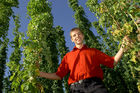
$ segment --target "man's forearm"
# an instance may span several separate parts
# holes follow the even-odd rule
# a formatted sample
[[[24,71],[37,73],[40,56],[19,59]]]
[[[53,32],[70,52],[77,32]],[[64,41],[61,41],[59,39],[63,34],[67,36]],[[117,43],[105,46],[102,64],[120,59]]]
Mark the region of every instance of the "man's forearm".
[[[41,74],[38,76],[43,77],[48,79],[57,80],[61,80],[61,78],[57,75],[55,74],[57,73],[51,73],[39,72]]]
[[[120,60],[123,55],[123,53],[127,51],[128,49],[128,47],[130,47],[132,42],[130,38],[127,36],[126,35],[123,39],[121,47],[117,54],[115,56],[114,61],[115,61],[114,65],[116,65]]]
[[[114,60],[114,65],[116,65],[120,60],[123,55],[124,52],[124,48],[121,47],[117,54],[115,55]]]

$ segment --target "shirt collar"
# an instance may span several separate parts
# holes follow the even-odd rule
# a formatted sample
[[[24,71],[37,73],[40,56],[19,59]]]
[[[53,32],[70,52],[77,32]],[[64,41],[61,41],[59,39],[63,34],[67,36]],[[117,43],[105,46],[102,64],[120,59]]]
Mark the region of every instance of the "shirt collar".
[[[88,46],[84,44],[82,48],[79,50],[84,49],[88,48]],[[75,46],[73,49],[73,51],[79,49]]]

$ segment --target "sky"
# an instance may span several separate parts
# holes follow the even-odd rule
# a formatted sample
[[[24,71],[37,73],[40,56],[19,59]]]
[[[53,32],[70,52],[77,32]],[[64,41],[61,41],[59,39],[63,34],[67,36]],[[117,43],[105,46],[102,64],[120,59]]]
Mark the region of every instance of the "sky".
[[[72,50],[74,46],[74,43],[72,43],[70,38],[69,33],[70,29],[73,29],[71,28],[78,26],[75,24],[75,20],[73,16],[74,16],[74,12],[73,11],[69,6],[68,0],[50,0],[48,1],[52,2],[52,14],[54,18],[54,27],[59,25],[59,26],[63,27],[64,33],[66,44],[67,47],[69,47],[69,50]],[[14,12],[15,15],[19,15],[20,17],[20,23],[21,27],[20,27],[19,31],[22,32],[26,34],[27,29],[29,21],[31,20],[27,19],[27,9],[26,7],[29,1],[30,0],[19,0],[19,8],[12,8]],[[90,12],[88,8],[87,8],[85,4],[87,0],[79,0],[79,5],[80,5],[84,8],[87,18],[92,22],[96,20],[96,17],[95,19],[94,14]],[[8,33],[8,37],[10,40],[11,42],[14,38],[14,37],[12,33],[14,28],[15,27],[14,22],[12,17],[10,17],[10,25]],[[13,50],[9,45],[8,52],[8,58],[9,58]],[[96,30],[93,28],[90,29],[95,33],[96,36]],[[8,74],[7,72],[6,75]]]

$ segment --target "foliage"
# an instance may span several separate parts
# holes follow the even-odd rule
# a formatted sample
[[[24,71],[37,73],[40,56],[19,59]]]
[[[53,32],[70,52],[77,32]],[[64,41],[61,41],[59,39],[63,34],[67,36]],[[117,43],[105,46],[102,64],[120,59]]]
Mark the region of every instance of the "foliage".
[[[12,43],[14,50],[15,51],[11,54],[10,61],[8,64],[11,73],[10,78],[3,79],[6,60],[6,56],[7,46],[8,42],[6,38],[9,25],[9,18],[13,13],[11,7],[18,7],[18,0],[1,0],[0,3],[0,64],[0,88],[1,86],[0,92],[2,92],[2,88],[5,87],[3,92],[20,93],[47,93],[62,93],[64,92],[69,93],[69,87],[67,84],[67,77],[63,79],[63,82],[59,81],[54,81],[42,78],[39,77],[38,71],[41,70],[41,71],[51,73],[56,71],[58,67],[60,61],[58,60],[61,59],[62,60],[64,55],[69,51],[65,41],[64,32],[61,26],[53,27],[53,16],[51,13],[51,3],[46,0],[31,0],[28,2],[27,11],[30,21],[28,25],[28,29],[27,34],[28,38],[24,39],[22,38],[23,36],[18,30],[20,26],[19,17],[14,17],[16,26],[13,33],[15,37]],[[69,6],[73,9],[74,13],[75,22],[79,28],[81,28],[85,36],[85,43],[90,47],[94,47],[101,50],[109,55],[114,56],[120,47],[122,38],[127,34],[132,40],[131,47],[124,46],[129,49],[125,54],[121,61],[114,69],[110,69],[103,67],[105,79],[104,80],[106,86],[107,86],[110,93],[137,93],[140,88],[140,81],[139,77],[140,73],[140,21],[140,0],[87,0],[87,6],[89,7],[90,11],[94,13],[98,20],[98,21],[91,23],[86,17],[83,7],[78,4],[78,0],[69,0]],[[91,29],[92,25],[95,27],[99,36],[95,36]],[[24,56],[22,62],[20,62],[21,58],[21,52]],[[20,50],[21,47],[23,47],[23,51]],[[9,87],[7,86],[8,84],[11,86]],[[7,90],[10,88],[12,90]],[[9,80],[10,80],[10,84],[9,84]],[[4,87],[3,85],[4,81]]]
[[[126,91],[130,93],[135,92],[135,93],[138,92],[136,88],[136,81],[138,81],[139,72],[139,65],[138,60],[139,62],[139,58],[138,54],[140,50],[138,36],[140,34],[139,31],[139,24],[136,22],[138,21],[140,16],[139,12],[140,10],[139,6],[140,2],[139,0],[117,0],[108,0],[102,1],[94,0],[88,0],[86,4],[90,9],[91,12],[95,13],[96,17],[98,18],[98,22],[94,22],[93,25],[96,27],[103,29],[107,29],[107,32],[103,34],[103,39],[104,41],[106,36],[107,40],[109,39],[108,43],[117,42],[115,43],[120,42],[121,45],[122,41],[122,38],[127,35],[128,36],[132,39],[131,47],[129,47],[129,49],[127,53],[125,53],[124,57],[120,66],[118,67],[122,69],[120,70],[119,70],[116,68],[121,78],[117,80],[123,80],[124,84],[125,82]],[[115,90],[111,90],[109,89],[111,93],[118,91],[120,92],[118,93],[123,93],[124,90],[122,88],[118,88],[118,90],[115,86],[116,86],[115,84],[108,87],[110,87],[110,88],[114,86],[116,89]],[[110,43],[109,46],[104,45],[108,48],[112,47],[116,48],[116,44],[110,46]],[[113,49],[112,49],[108,51],[112,53],[115,50]],[[112,82],[107,82],[107,80],[106,79],[106,83],[110,84]],[[101,31],[97,32],[100,34],[103,32]],[[114,77],[113,75],[111,76],[110,74],[110,77]],[[139,81],[138,84],[138,89],[139,87]],[[98,27],[97,25],[98,23]],[[118,48],[120,48],[119,46]],[[109,81],[111,81],[110,79]],[[129,81],[129,85],[128,83]]]
[[[58,26],[54,29],[56,29],[56,35],[57,39],[56,39],[58,51],[61,59],[62,60],[64,56],[68,51],[69,53],[68,47],[66,47],[66,43],[64,35],[64,30],[63,32],[62,27]],[[65,90],[65,93],[69,93],[69,87],[67,82],[68,80],[69,75],[65,76],[63,80],[65,82],[63,82]]]
[[[22,72],[21,68],[22,70],[22,65],[20,64],[21,56],[22,56],[21,53],[22,51],[19,49],[21,48],[20,41],[22,38],[21,33],[18,31],[20,27],[19,16],[15,16],[14,21],[15,19],[15,30],[14,28],[13,33],[15,37],[13,41],[11,42],[13,46],[11,46],[15,49],[14,50],[11,54],[10,58],[10,62],[6,65],[10,68],[10,77],[9,79],[11,83],[10,84],[10,91],[15,92],[21,92],[21,88],[20,87],[22,80]]]
[[[7,56],[7,46],[8,40],[6,38],[5,41],[1,44],[0,49],[0,84],[1,90],[0,88],[0,93],[2,93],[3,85],[4,76],[5,72],[5,67]]]
[[[53,27],[53,17],[51,13],[50,3],[45,0],[30,0],[27,7],[28,13],[31,19],[29,24],[28,27],[27,36],[30,38],[24,41],[24,50],[23,52],[25,57],[23,61],[24,73],[25,80],[24,78],[22,86],[23,88],[22,92],[23,91],[33,92],[33,91],[37,92],[41,91],[41,92],[54,93],[58,92],[63,93],[62,85],[61,81],[54,81],[41,78],[37,77],[39,73],[37,73],[39,69],[42,71],[50,73],[51,72],[55,72],[58,66],[58,51],[56,45],[55,31],[55,30]],[[31,82],[26,82],[29,81]],[[27,87],[29,88],[26,88]]]
[[[12,7],[17,7],[18,3],[18,1],[16,0],[1,0],[0,3],[0,44],[2,42],[2,38],[5,38],[7,36],[7,32],[9,27],[9,21],[10,19],[9,18],[12,14],[13,12],[11,8]]]
[[[5,77],[3,81],[3,89],[4,93],[9,93],[9,91],[11,91],[10,87],[9,83],[10,85],[9,77]]]
[[[1,85],[0,83],[1,87],[0,92],[2,93],[2,91],[4,87],[3,88],[3,83],[5,79],[4,78],[5,67],[7,55],[6,51],[7,51],[8,40],[6,36],[7,36],[9,27],[9,23],[10,19],[9,18],[13,13],[12,9],[10,8],[15,7],[17,7],[18,3],[18,1],[16,0],[1,0],[0,3],[0,46],[1,50],[0,54],[1,56],[0,69],[1,72],[0,73],[1,80],[0,78]]]

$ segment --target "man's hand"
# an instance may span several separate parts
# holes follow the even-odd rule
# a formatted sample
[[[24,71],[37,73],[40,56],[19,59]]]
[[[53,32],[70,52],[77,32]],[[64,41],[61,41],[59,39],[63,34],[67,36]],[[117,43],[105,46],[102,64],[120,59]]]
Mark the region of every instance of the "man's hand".
[[[123,39],[121,47],[117,53],[114,58],[114,65],[116,65],[120,60],[123,55],[123,53],[127,51],[131,46],[132,48],[132,44],[133,44],[131,39],[127,36],[126,35]]]
[[[125,36],[123,39],[121,47],[125,53],[130,47],[132,47],[133,42],[132,41],[128,36]]]
[[[39,71],[39,76],[41,77],[45,77],[45,72],[43,72]]]

